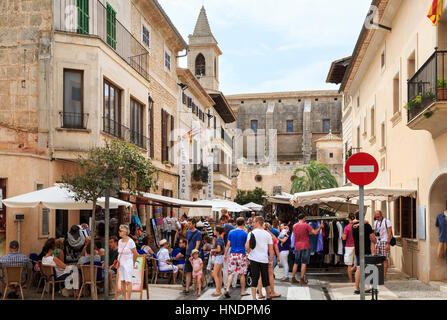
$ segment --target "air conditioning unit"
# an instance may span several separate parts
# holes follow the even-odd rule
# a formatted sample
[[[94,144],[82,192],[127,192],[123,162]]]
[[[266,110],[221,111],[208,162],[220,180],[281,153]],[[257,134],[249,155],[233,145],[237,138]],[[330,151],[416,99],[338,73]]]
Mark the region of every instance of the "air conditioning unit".
[[[18,214],[14,214],[14,221],[16,222],[20,222],[24,221],[25,215],[22,213],[16,213]]]

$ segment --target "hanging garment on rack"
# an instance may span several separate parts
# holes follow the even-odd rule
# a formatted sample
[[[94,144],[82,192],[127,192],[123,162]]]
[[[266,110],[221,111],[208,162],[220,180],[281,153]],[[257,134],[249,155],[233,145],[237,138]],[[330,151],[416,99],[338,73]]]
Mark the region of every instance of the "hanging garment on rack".
[[[334,226],[332,222],[330,222],[329,225],[329,254],[333,254],[335,253],[334,248]]]
[[[343,242],[342,244],[343,228],[341,222],[337,221],[336,226],[337,224],[338,234],[338,247],[337,254],[339,255],[343,255]]]
[[[316,251],[317,253],[321,253],[323,250],[323,233],[324,228],[321,230],[320,231],[318,235],[317,245],[317,249]]]
[[[335,220],[334,219],[331,223],[333,227],[334,236],[333,245],[334,250],[334,254],[337,254],[338,252],[338,247],[339,231],[337,225],[337,221]]]
[[[323,250],[324,254],[329,254],[329,234],[330,230],[329,229],[329,225],[327,222],[323,222],[324,224],[324,229],[323,227],[324,232],[323,237]]]
[[[315,235],[311,234],[310,236],[309,234],[310,250],[311,255],[314,255],[317,251],[317,249],[318,235]],[[320,224],[319,222],[313,221],[311,223],[310,221],[310,226],[315,230],[319,228]]]

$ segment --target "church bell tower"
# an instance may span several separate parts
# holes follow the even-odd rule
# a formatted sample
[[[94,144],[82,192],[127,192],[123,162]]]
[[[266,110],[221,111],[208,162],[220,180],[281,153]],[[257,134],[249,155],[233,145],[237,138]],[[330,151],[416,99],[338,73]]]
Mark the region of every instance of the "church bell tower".
[[[218,44],[211,31],[205,8],[202,6],[193,34],[189,36],[189,43],[188,66],[190,70],[196,77],[203,87],[208,91],[219,91],[219,57],[222,53],[219,48]]]

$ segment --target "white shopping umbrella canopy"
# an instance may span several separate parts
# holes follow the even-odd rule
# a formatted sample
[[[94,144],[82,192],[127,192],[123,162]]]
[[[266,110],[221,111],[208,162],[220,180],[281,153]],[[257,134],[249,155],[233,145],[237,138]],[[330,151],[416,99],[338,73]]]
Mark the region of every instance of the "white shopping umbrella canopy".
[[[263,207],[264,206],[251,202],[249,203],[243,205],[243,206],[248,208],[254,211],[261,211]]]
[[[350,186],[348,187],[343,187],[298,193],[296,193],[290,200],[290,204],[296,207],[314,204],[323,202],[344,201],[348,201],[352,199],[358,200],[359,196],[359,188],[355,186]],[[364,200],[366,201],[370,200],[375,201],[384,201],[391,200],[404,196],[402,197],[414,196],[418,190],[410,189],[383,187],[370,187],[366,186],[364,190]]]
[[[55,186],[17,196],[7,199],[2,200],[2,203],[6,206],[12,208],[34,208],[40,205],[50,209],[71,210],[91,210],[93,203],[91,202],[84,202],[76,201],[74,197],[74,193],[68,189],[60,185],[55,185]],[[116,208],[119,206],[131,207],[131,203],[110,197],[110,208]],[[97,204],[105,208],[105,198],[99,198]]]
[[[238,204],[228,200],[214,199],[212,200],[203,200],[197,201],[194,203],[205,205],[211,205],[213,211],[221,211],[222,209],[226,209],[230,212],[238,212],[251,211],[250,208],[245,207]]]

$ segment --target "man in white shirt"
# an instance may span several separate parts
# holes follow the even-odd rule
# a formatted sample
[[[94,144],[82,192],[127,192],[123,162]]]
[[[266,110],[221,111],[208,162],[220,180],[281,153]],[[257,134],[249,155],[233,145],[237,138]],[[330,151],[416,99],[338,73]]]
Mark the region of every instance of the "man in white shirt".
[[[268,232],[264,230],[264,218],[259,216],[254,218],[253,224],[254,230],[248,234],[246,245],[246,250],[248,253],[248,258],[250,262],[250,268],[252,276],[252,288],[251,288],[253,300],[257,300],[256,295],[256,289],[260,275],[261,277],[263,287],[266,288],[267,296],[267,300],[271,300],[271,294],[268,271],[269,265],[272,266],[273,262],[273,241],[271,236]],[[253,250],[250,247],[250,240],[253,234],[256,240],[256,245]]]
[[[159,261],[159,267],[160,271],[173,271],[173,284],[176,284],[176,280],[178,271],[179,271],[179,267],[172,264],[171,261],[172,260],[169,253],[169,243],[166,239],[162,239],[159,244],[160,244],[160,249],[158,253],[157,252],[157,257]]]
[[[376,220],[374,224],[375,237],[377,238],[376,247],[376,254],[381,255],[386,257],[386,259],[383,263],[384,269],[384,277],[386,278],[387,271],[388,267],[388,262],[390,255],[390,243],[392,236],[392,225],[389,219],[384,218],[382,212],[379,210],[377,210],[374,216]]]

